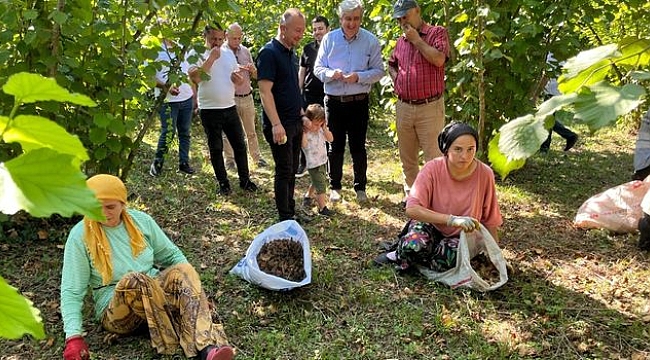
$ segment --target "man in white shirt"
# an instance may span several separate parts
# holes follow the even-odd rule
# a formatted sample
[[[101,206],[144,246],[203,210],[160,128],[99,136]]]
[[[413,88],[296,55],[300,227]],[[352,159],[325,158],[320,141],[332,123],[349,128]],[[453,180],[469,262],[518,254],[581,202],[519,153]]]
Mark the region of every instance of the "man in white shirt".
[[[239,178],[240,186],[243,190],[253,192],[257,190],[257,186],[250,180],[246,146],[243,128],[236,109],[235,100],[235,85],[241,84],[244,80],[234,55],[229,49],[221,47],[225,36],[224,31],[218,26],[214,27],[207,25],[203,32],[206,48],[208,48],[197,65],[190,68],[189,73],[191,79],[198,88],[197,92],[199,113],[207,139],[211,161],[216,178],[219,184],[219,194],[224,195],[230,194],[231,190],[223,158],[223,146],[222,135],[224,132],[233,148]]]
[[[190,84],[183,82],[179,84],[168,84],[170,66],[178,61],[174,52],[175,45],[172,41],[164,39],[156,61],[165,63],[156,73],[156,85],[155,94],[157,99],[162,90],[167,94],[164,102],[159,110],[161,125],[161,129],[154,160],[150,167],[150,175],[155,177],[161,174],[163,170],[164,158],[167,154],[169,145],[177,132],[179,141],[179,171],[192,175],[195,171],[189,164],[190,132],[193,109],[193,90]],[[187,74],[189,65],[184,59],[179,65],[183,74]]]

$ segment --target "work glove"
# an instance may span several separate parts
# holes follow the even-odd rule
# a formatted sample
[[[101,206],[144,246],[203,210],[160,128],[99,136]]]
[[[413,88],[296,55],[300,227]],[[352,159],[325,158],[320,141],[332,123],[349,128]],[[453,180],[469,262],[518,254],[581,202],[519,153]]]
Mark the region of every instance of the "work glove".
[[[466,232],[471,232],[475,230],[479,229],[480,225],[479,221],[471,217],[463,216],[458,216],[450,215],[450,216],[447,222],[447,226],[458,227],[462,228]]]
[[[89,360],[90,358],[88,346],[81,335],[76,335],[66,339],[65,344],[64,355],[63,353],[64,360]]]

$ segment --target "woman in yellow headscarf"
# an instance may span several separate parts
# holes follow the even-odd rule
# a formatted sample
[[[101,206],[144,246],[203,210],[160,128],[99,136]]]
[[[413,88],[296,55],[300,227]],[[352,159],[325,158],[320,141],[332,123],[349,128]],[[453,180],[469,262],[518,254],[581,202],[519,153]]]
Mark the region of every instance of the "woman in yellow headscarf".
[[[165,234],[153,219],[147,213],[127,208],[127,191],[123,182],[115,176],[102,174],[87,179],[87,184],[101,202],[105,220],[100,222],[85,218],[72,228],[65,246],[61,287],[61,309],[66,337],[64,360],[81,360],[90,359],[88,347],[82,336],[82,310],[83,300],[89,288],[92,290],[96,317],[107,331],[119,334],[129,334],[145,323],[149,330],[152,345],[160,354],[174,354],[179,344],[187,357],[199,356],[200,360],[227,360],[233,358],[233,349],[228,345],[222,325],[213,323],[207,298],[202,289],[199,276],[180,250]]]

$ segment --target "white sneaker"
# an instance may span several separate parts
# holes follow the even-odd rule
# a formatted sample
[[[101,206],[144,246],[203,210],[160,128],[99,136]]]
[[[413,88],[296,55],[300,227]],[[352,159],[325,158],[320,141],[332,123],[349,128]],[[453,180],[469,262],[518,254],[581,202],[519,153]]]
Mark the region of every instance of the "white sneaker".
[[[331,190],[330,195],[330,202],[338,202],[341,200],[341,196],[339,192],[340,191],[335,190]]]
[[[361,202],[365,202],[369,200],[368,199],[366,192],[362,190],[357,190],[356,193],[357,201],[361,203]]]

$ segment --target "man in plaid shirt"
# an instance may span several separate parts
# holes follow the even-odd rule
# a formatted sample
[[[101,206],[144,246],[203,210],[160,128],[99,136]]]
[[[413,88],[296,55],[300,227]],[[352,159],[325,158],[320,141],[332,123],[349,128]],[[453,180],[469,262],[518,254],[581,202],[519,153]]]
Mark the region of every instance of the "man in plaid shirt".
[[[400,37],[389,60],[389,73],[393,81],[398,100],[396,108],[398,145],[405,180],[404,189],[407,196],[419,171],[419,162],[418,155],[420,148],[423,150],[425,162],[441,155],[437,143],[438,135],[444,126],[444,66],[449,54],[449,43],[447,30],[443,27],[429,25],[422,20],[420,8],[415,0],[398,0],[394,5],[393,18],[398,20],[404,32]]]

